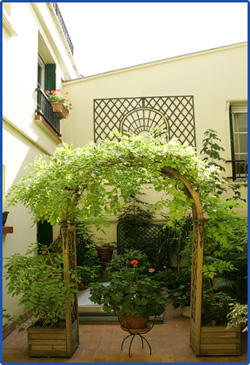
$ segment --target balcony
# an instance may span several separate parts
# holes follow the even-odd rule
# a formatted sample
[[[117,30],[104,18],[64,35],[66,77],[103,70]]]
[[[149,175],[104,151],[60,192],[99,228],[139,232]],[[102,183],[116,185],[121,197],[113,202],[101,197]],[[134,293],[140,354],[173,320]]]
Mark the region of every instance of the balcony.
[[[38,86],[36,89],[37,93],[37,99],[36,120],[40,119],[56,137],[61,141],[59,137],[61,137],[60,130],[60,119],[57,118],[54,113],[50,102],[47,96],[42,89]]]
[[[52,3],[54,9],[57,17],[60,24],[66,40],[68,44],[72,54],[73,56],[73,45],[67,29],[62,16],[57,3]]]

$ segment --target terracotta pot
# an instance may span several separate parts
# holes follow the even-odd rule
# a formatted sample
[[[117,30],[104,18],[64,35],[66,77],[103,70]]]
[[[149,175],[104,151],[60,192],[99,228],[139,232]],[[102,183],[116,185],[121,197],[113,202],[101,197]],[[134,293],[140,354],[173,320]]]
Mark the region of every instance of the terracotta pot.
[[[98,254],[100,258],[100,261],[103,262],[109,262],[111,260],[113,252],[113,248],[111,247],[97,247]]]
[[[58,119],[62,119],[67,117],[69,112],[65,106],[63,105],[65,104],[59,103],[51,103],[52,109],[54,113]]]
[[[145,314],[140,317],[133,317],[131,313],[126,313],[125,315],[121,316],[120,317],[121,324],[122,328],[134,330],[141,329],[147,329],[148,325],[149,317],[147,314]]]

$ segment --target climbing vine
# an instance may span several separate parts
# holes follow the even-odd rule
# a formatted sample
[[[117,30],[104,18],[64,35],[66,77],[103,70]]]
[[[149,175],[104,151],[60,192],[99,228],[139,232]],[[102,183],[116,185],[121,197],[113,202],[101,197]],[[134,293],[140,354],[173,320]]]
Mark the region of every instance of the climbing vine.
[[[177,177],[164,170],[167,166],[178,172],[190,182],[192,187],[199,195],[204,210],[214,218],[218,215],[231,214],[232,203],[236,207],[236,202],[227,202],[228,209],[214,193],[213,184],[214,179],[218,185],[216,166],[212,166],[198,156],[194,148],[186,144],[181,145],[177,140],[173,139],[168,143],[152,136],[146,141],[139,136],[123,137],[118,141],[105,141],[100,144],[90,143],[86,146],[77,148],[64,144],[62,148],[57,148],[54,154],[49,157],[45,155],[37,157],[35,161],[27,167],[31,172],[16,185],[12,186],[8,194],[11,204],[23,203],[33,215],[34,222],[46,220],[53,225],[60,224],[62,212],[68,210],[68,214],[75,212],[77,220],[94,223],[99,229],[108,224],[108,218],[110,214],[117,214],[125,203],[131,200],[131,194],[140,194],[143,185],[147,189],[153,189],[158,192],[163,191],[167,193],[162,198],[150,206],[151,211],[160,210],[167,206],[169,213],[168,225],[173,225],[175,221],[183,217],[190,208],[193,202],[186,190],[182,181]],[[222,244],[224,241],[225,227],[220,227]]]

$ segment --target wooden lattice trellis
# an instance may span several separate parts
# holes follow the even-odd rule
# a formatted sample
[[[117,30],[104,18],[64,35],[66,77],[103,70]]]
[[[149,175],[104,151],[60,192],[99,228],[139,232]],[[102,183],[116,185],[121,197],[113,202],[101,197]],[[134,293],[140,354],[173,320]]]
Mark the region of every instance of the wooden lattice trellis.
[[[94,99],[94,141],[98,143],[106,139],[111,140],[118,138],[109,134],[117,129],[121,134],[127,136],[131,134],[139,135],[143,135],[151,130],[155,130],[159,129],[167,131],[163,133],[167,141],[173,138],[177,138],[182,143],[186,142],[190,145],[196,147],[195,132],[194,102],[193,96],[187,95],[183,96],[160,96],[125,98]]]

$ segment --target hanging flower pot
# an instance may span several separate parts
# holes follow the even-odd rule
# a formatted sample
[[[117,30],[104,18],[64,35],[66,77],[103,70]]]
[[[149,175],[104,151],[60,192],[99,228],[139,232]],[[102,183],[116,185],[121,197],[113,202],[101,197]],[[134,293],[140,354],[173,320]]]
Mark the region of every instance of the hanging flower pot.
[[[63,105],[65,104],[59,103],[51,103],[52,109],[57,118],[60,119],[67,118],[69,112],[67,108]]]

